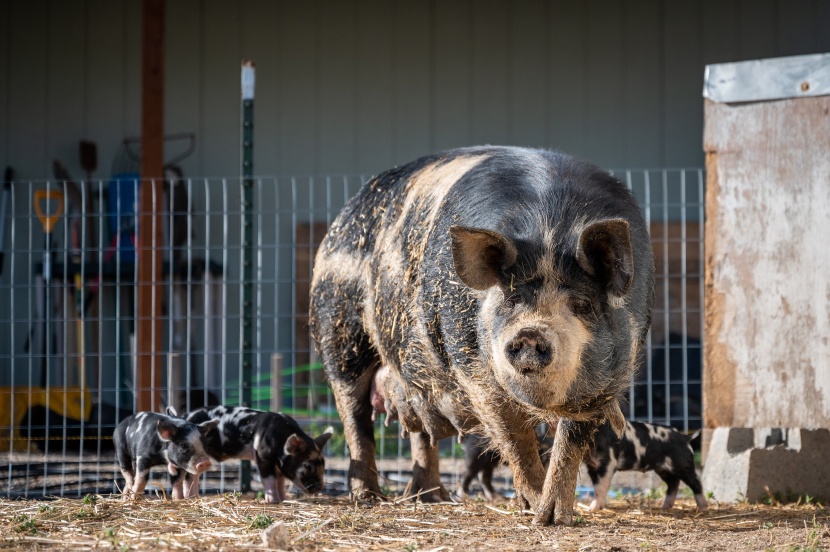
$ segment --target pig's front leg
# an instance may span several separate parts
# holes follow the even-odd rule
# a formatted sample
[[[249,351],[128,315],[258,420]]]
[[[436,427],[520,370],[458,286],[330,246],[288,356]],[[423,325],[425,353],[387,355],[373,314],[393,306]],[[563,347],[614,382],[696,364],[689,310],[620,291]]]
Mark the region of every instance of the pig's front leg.
[[[410,434],[413,464],[413,477],[410,491],[413,496],[423,491],[428,491],[418,496],[422,502],[448,502],[452,499],[440,480],[439,457],[437,446],[432,446],[428,435],[422,432],[414,432]]]
[[[201,473],[195,475],[187,473],[185,477],[184,490],[184,494],[185,498],[198,498],[199,494],[199,489]]]
[[[265,499],[267,503],[279,503],[285,501],[285,478],[284,476],[274,461],[261,456],[255,450],[255,461],[260,474],[261,482],[264,488]]]
[[[599,424],[595,422],[577,422],[560,418],[551,454],[551,458],[540,502],[535,509],[536,513],[533,523],[537,525],[548,525],[552,523],[572,525],[573,507],[577,477],[580,463]]]
[[[265,493],[265,499],[267,503],[279,503],[285,500],[285,478],[281,474],[277,476],[272,475],[261,478]]]
[[[513,420],[496,425],[495,429],[489,428],[494,442],[499,444],[499,450],[502,456],[508,463],[513,473],[518,502],[523,507],[529,507],[535,511],[541,497],[542,489],[545,478],[545,473],[538,450],[538,441],[532,425],[526,421]]]
[[[180,500],[184,498],[184,493],[185,471],[176,467],[173,463],[168,463],[168,472],[172,490],[172,500]]]

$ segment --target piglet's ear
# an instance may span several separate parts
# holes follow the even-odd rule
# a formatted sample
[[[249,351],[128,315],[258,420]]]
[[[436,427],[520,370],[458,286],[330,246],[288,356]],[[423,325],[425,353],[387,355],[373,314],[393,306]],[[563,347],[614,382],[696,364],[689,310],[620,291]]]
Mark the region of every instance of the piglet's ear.
[[[629,231],[629,223],[623,219],[609,219],[591,223],[585,227],[579,238],[576,255],[579,266],[587,273],[597,279],[605,285],[609,294],[616,297],[620,297],[626,293],[633,280],[633,255]]]
[[[219,425],[220,421],[219,419],[213,419],[201,423],[197,425],[203,434],[206,434]]]
[[[332,436],[334,431],[332,426],[328,426],[322,434],[314,439],[317,446],[318,446],[321,450]]]
[[[290,436],[287,440],[284,448],[285,454],[293,456],[303,453],[307,448],[307,444],[299,435],[295,433]]]
[[[170,441],[174,438],[176,434],[177,428],[176,424],[172,420],[162,419],[158,421],[157,431],[162,440],[166,441]]]
[[[499,283],[498,276],[515,263],[517,256],[517,249],[512,240],[498,233],[492,231],[455,225],[450,227],[450,232],[452,243],[452,253],[455,270],[462,282],[475,290],[485,290]]]

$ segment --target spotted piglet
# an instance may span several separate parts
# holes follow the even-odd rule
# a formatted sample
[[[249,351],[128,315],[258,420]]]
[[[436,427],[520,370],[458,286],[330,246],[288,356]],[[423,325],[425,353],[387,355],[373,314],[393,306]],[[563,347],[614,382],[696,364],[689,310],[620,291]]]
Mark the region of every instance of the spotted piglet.
[[[143,494],[152,466],[166,465],[172,487],[172,495],[174,499],[184,498],[183,487],[185,473],[197,475],[210,468],[211,462],[206,450],[205,434],[217,425],[219,421],[207,421],[197,425],[182,419],[152,412],[140,412],[124,419],[114,430],[113,439],[118,464],[126,481],[123,493],[126,499],[129,495],[137,496]]]
[[[294,419],[286,415],[240,407],[217,406],[210,408],[201,408],[193,411],[186,416],[186,420],[195,423],[217,422],[216,428],[207,434],[207,451],[218,463],[230,459],[243,459],[254,460],[259,471],[267,502],[282,502],[285,498],[285,479],[291,480],[302,493],[312,494],[322,491],[325,463],[322,449],[334,431],[330,426],[323,434],[313,439],[302,430]],[[198,496],[199,474],[188,476],[188,483],[185,489],[186,496]]]
[[[607,493],[613,476],[616,471],[638,470],[643,472],[653,470],[668,484],[665,501],[662,506],[664,510],[672,508],[676,498],[680,481],[686,483],[693,491],[697,505],[700,510],[705,510],[708,506],[700,480],[695,472],[694,453],[690,443],[690,437],[669,427],[627,420],[625,431],[619,440],[608,422],[600,426],[584,459],[594,487],[594,498],[590,507],[591,512],[604,508]]]

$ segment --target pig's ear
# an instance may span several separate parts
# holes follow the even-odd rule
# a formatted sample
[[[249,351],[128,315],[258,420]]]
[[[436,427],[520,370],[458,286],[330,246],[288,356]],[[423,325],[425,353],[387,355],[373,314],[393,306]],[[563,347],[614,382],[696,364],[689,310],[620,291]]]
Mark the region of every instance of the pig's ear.
[[[318,446],[321,450],[332,436],[334,431],[332,426],[328,426],[322,434],[314,439],[317,446]]]
[[[294,456],[303,452],[307,449],[307,444],[299,435],[295,433],[290,436],[287,440],[284,449],[285,453],[288,455]]]
[[[168,406],[166,409],[167,416],[168,415],[172,417],[178,417],[178,414],[176,409],[172,406]]]
[[[609,293],[616,297],[620,297],[626,293],[633,280],[633,255],[629,231],[629,223],[623,219],[609,219],[591,223],[584,228],[579,238],[576,255],[579,266],[590,275],[596,278],[605,284]]]
[[[162,440],[166,441],[170,441],[175,437],[177,430],[177,426],[172,420],[162,419],[158,421],[157,431]]]
[[[499,283],[499,275],[515,263],[517,256],[517,249],[513,241],[500,234],[487,230],[454,225],[449,228],[452,242],[452,253],[455,270],[462,282],[475,290],[485,290]]]
[[[617,438],[621,438],[625,432],[626,426],[626,421],[623,415],[617,400],[614,400],[605,406],[604,411],[604,416],[609,422]]]
[[[213,419],[201,423],[197,425],[203,434],[206,434],[219,425],[220,421],[219,419]]]

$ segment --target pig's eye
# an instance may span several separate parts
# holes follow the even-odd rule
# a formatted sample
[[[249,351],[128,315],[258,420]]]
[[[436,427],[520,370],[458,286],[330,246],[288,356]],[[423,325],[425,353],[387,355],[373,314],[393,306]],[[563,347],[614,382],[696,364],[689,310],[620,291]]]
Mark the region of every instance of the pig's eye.
[[[508,297],[504,302],[504,306],[509,309],[515,308],[515,306],[523,301],[522,296],[518,293],[514,293]]]
[[[181,443],[180,447],[182,451],[186,452],[189,451],[190,447],[189,443],[183,442],[185,443]]]
[[[578,316],[587,316],[593,314],[593,306],[590,301],[582,298],[573,298],[570,302],[570,307],[573,313]]]

